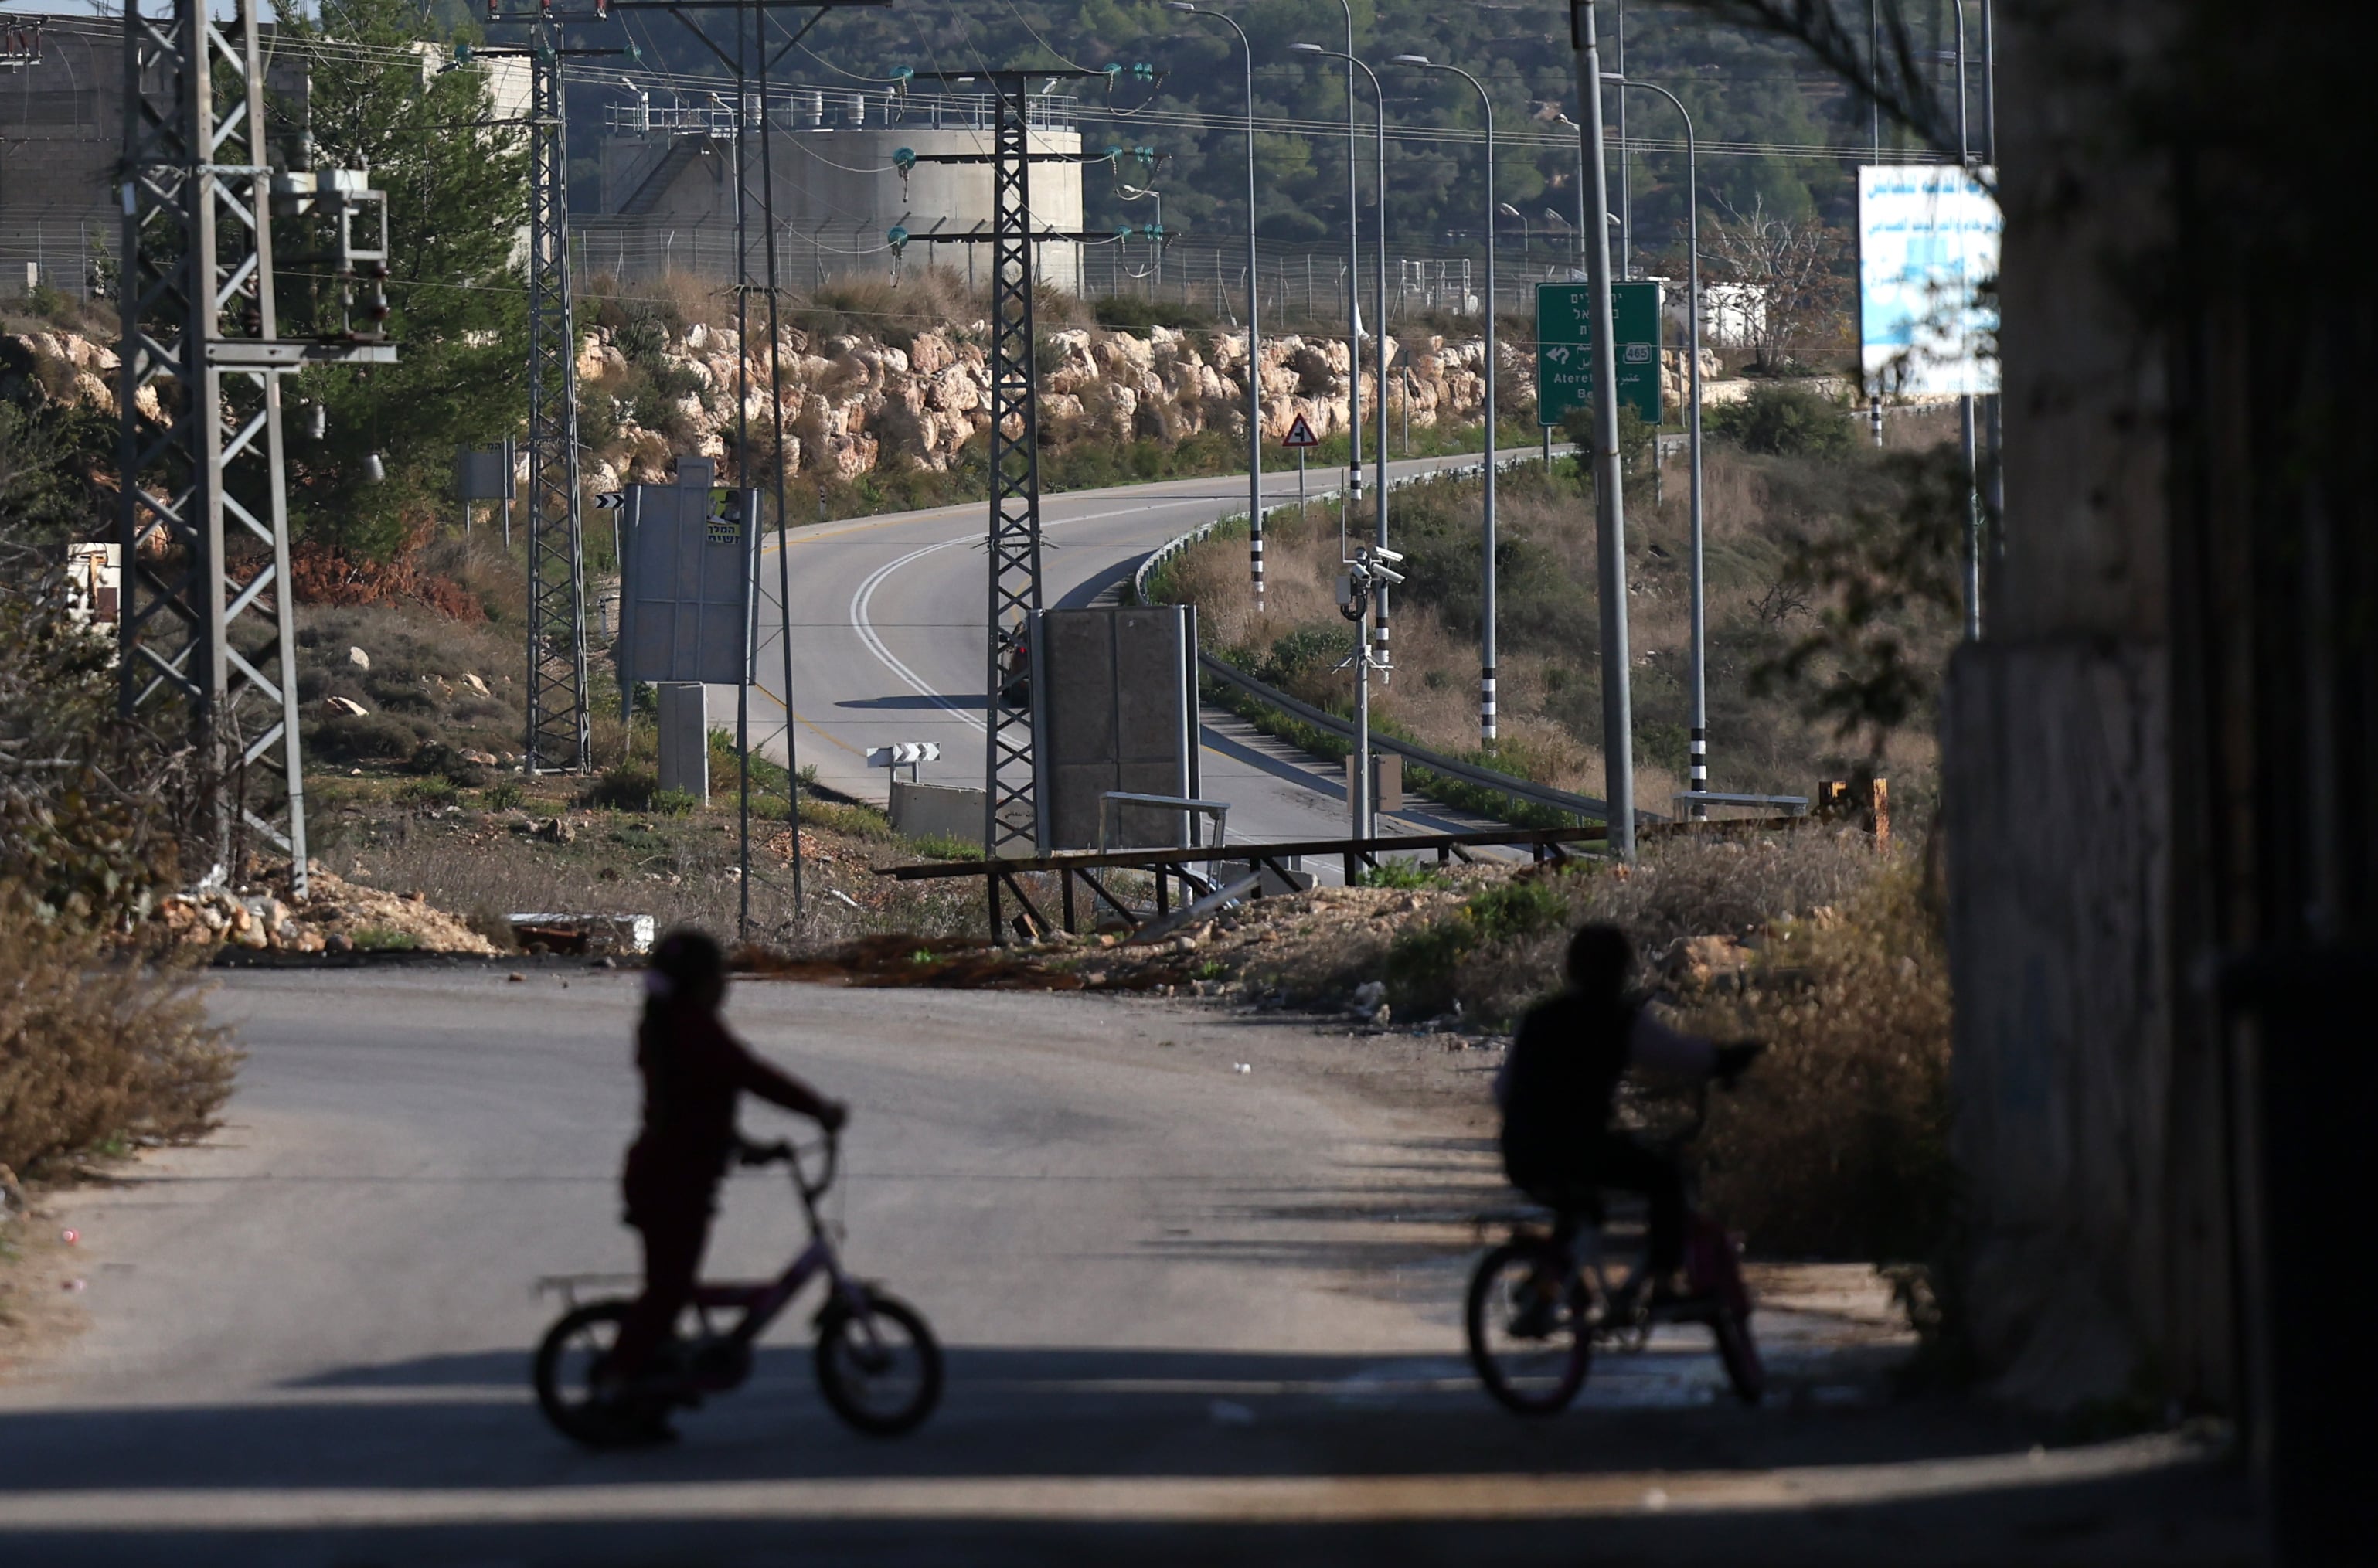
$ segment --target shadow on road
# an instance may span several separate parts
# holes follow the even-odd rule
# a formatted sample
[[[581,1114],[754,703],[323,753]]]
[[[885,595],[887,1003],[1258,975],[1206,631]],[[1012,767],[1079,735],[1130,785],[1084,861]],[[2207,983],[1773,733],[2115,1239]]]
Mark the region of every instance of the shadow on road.
[[[2218,1458],[2180,1453],[2154,1465],[2074,1478],[2024,1454],[2036,1435],[2008,1419],[1947,1402],[1854,1410],[1701,1406],[1518,1420],[1487,1405],[1458,1361],[1334,1356],[961,1347],[951,1352],[948,1402],[927,1428],[899,1442],[872,1442],[842,1429],[813,1394],[804,1347],[767,1349],[751,1386],[685,1419],[679,1446],[633,1454],[583,1454],[547,1430],[526,1397],[524,1348],[345,1368],[243,1406],[0,1415],[0,1556],[14,1562],[551,1562],[811,1561],[1221,1562],[1577,1561],[1586,1539],[1596,1562],[2222,1562],[2241,1538],[2242,1490]],[[1787,1499],[1788,1478],[1864,1475],[1887,1476],[1874,1502]]]

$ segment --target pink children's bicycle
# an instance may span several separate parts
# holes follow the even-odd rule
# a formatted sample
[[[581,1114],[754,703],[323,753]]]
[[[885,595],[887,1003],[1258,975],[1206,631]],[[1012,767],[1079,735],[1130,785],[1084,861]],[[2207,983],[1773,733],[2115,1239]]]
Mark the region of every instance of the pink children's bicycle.
[[[1721,1225],[1688,1202],[1685,1235],[1686,1293],[1674,1300],[1658,1299],[1648,1287],[1641,1258],[1615,1282],[1603,1242],[1601,1208],[1557,1215],[1537,1208],[1480,1215],[1480,1225],[1510,1224],[1510,1237],[1483,1255],[1473,1273],[1466,1302],[1465,1321],[1471,1361],[1490,1396],[1515,1413],[1547,1416],[1567,1407],[1585,1382],[1597,1342],[1621,1350],[1641,1350],[1657,1323],[1691,1323],[1710,1328],[1730,1385],[1742,1403],[1757,1406],[1765,1394],[1767,1377],[1750,1327],[1752,1302],[1741,1273],[1735,1242]],[[1690,1123],[1668,1143],[1673,1155],[1697,1136],[1706,1122],[1709,1100],[1703,1085]]]
[[[744,1383],[752,1370],[754,1342],[813,1277],[823,1275],[828,1289],[815,1314],[814,1371],[821,1392],[835,1413],[858,1431],[885,1436],[906,1433],[925,1420],[938,1403],[943,1377],[941,1350],[930,1326],[915,1309],[874,1286],[845,1274],[817,1204],[835,1178],[838,1143],[828,1134],[817,1180],[806,1179],[799,1151],[785,1143],[746,1149],[744,1164],[787,1164],[811,1234],[809,1245],[775,1280],[699,1284],[691,1309],[695,1332],[676,1335],[656,1356],[650,1393],[639,1393],[635,1409],[597,1396],[593,1374],[613,1346],[632,1302],[624,1297],[576,1304],[548,1329],[534,1359],[534,1382],[541,1410],[558,1430],[587,1446],[612,1446],[639,1426],[657,1423],[672,1406],[692,1407]],[[602,1276],[573,1276],[540,1282],[568,1293]]]

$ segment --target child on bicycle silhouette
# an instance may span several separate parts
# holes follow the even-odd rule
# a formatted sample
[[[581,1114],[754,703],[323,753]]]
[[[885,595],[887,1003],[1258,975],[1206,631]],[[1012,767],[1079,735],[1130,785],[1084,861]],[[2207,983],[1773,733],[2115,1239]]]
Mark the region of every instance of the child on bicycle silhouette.
[[[738,1097],[747,1092],[836,1130],[847,1119],[847,1108],[756,1057],[727,1030],[717,1015],[726,989],[724,956],[716,941],[694,929],[679,929],[665,936],[653,953],[645,978],[646,999],[637,1035],[636,1065],[643,1080],[642,1130],[627,1155],[623,1183],[627,1223],[642,1234],[645,1283],[598,1377],[602,1387],[616,1394],[632,1390],[691,1297],[727,1161],[741,1145],[734,1125]]]
[[[1607,925],[1587,925],[1575,932],[1566,954],[1567,990],[1534,1006],[1525,1016],[1495,1083],[1495,1098],[1504,1114],[1500,1143],[1508,1179],[1531,1198],[1567,1216],[1592,1212],[1599,1191],[1613,1189],[1642,1194],[1649,1205],[1646,1271],[1655,1302],[1676,1299],[1675,1277],[1683,1262],[1685,1206],[1684,1179],[1673,1159],[1628,1138],[1611,1126],[1617,1083],[1628,1068],[1731,1082],[1762,1047],[1749,1041],[1724,1045],[1669,1028],[1651,1016],[1627,987],[1634,962],[1633,944],[1623,931]]]

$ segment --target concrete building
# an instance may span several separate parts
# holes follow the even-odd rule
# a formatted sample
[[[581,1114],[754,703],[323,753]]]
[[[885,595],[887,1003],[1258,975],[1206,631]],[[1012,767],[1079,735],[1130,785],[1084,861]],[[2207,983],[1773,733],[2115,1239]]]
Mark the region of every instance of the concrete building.
[[[903,171],[902,149],[919,155],[990,153],[994,102],[987,94],[906,94],[798,88],[770,91],[767,108],[775,136],[773,191],[779,265],[787,283],[813,283],[839,272],[890,269],[886,232],[897,225],[918,234],[990,230],[992,174],[988,163],[917,164]],[[733,274],[735,115],[733,103],[716,95],[662,89],[605,106],[599,212],[574,219],[587,266],[626,277],[674,270],[726,276]],[[1033,165],[1029,189],[1036,227],[1076,232],[1082,226],[1084,174],[1075,98],[1049,94],[1032,99],[1031,150],[1067,160]],[[1075,293],[1082,287],[1082,246],[1068,241],[1039,246],[1042,280]],[[918,245],[907,252],[911,266],[935,261],[959,269],[988,269],[987,245]]]
[[[95,18],[8,18],[6,47],[0,50],[0,297],[18,297],[36,281],[70,294],[88,292],[96,263],[114,253],[122,221],[114,188],[122,137],[121,23]]]

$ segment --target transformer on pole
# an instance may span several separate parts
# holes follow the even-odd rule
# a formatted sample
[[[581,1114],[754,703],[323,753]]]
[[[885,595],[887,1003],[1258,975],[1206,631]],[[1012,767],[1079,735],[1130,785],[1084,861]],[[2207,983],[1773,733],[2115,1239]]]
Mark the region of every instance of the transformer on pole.
[[[211,803],[202,828],[225,875],[237,877],[250,832],[291,856],[293,892],[305,894],[307,868],[280,376],[310,365],[389,363],[385,202],[359,172],[311,170],[309,139],[301,128],[275,168],[254,0],[225,23],[210,18],[204,0],[126,0],[124,21],[123,257],[118,537],[123,561],[119,709],[127,719],[177,700],[184,702]],[[310,336],[282,338],[275,299],[271,224],[274,217],[335,219],[336,245],[322,255],[338,283],[336,318],[318,302]],[[357,234],[357,220],[377,221],[378,244]]]

